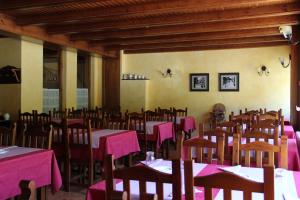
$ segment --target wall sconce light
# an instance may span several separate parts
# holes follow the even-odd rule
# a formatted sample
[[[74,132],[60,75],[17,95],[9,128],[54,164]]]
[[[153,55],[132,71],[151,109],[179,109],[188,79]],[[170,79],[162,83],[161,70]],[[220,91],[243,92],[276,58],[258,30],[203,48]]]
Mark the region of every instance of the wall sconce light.
[[[286,68],[290,66],[291,62],[291,55],[289,55],[289,60],[288,64],[285,64],[285,59],[283,57],[279,57],[280,64],[281,64],[283,68]]]
[[[268,76],[270,72],[269,68],[268,68],[264,65],[263,65],[257,69],[258,74],[261,76],[263,75],[264,72],[266,76]]]
[[[162,76],[166,78],[167,77],[172,77],[172,75],[175,75],[171,72],[173,71],[169,68],[164,72],[161,72]]]

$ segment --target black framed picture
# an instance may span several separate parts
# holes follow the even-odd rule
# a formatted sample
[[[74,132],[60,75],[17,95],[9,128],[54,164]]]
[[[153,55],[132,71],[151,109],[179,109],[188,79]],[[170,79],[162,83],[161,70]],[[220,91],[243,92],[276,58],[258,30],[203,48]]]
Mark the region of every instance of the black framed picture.
[[[239,73],[219,73],[219,91],[239,91]]]
[[[190,75],[190,91],[209,91],[209,73],[193,73],[191,74]]]

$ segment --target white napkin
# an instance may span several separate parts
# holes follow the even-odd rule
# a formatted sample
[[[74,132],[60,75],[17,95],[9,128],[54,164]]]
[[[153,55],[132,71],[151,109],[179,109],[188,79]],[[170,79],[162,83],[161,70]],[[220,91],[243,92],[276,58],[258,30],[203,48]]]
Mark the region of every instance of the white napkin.
[[[287,171],[286,169],[280,168],[276,168],[275,171],[275,177],[284,177],[286,175]]]

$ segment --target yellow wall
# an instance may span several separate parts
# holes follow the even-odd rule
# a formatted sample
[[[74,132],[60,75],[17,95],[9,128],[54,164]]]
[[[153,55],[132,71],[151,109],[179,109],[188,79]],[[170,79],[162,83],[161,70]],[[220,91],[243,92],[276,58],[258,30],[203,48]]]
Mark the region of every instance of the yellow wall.
[[[135,81],[129,80],[121,80],[121,84],[120,91],[121,91],[120,96],[120,100],[122,112],[124,112],[128,109],[131,112],[140,112],[141,108],[145,108],[147,107],[146,102],[147,98],[146,97],[146,88],[148,84],[146,80],[133,80]]]
[[[0,113],[10,113],[11,117],[12,118],[16,119],[17,117],[18,110],[20,109],[21,103],[21,85],[19,84],[0,84]],[[0,67],[5,67],[3,66],[9,65],[14,66],[20,68],[21,66],[21,44],[19,39],[13,38],[0,38]]]
[[[102,57],[98,56],[100,55],[93,54],[90,56],[91,70],[91,76],[90,80],[91,80],[90,86],[91,84],[90,91],[91,95],[89,96],[91,97],[90,102],[90,106],[91,108],[95,108],[96,106],[101,107],[102,107]]]
[[[69,48],[65,48],[62,53],[62,58],[63,64],[62,68],[63,74],[62,82],[63,87],[62,98],[62,108],[72,108],[72,107],[76,108],[77,104],[77,50],[75,49]]]
[[[22,37],[21,42],[21,75],[22,79],[21,88],[21,111],[24,112],[34,110],[38,110],[38,112],[42,112],[43,108],[43,43],[42,41],[29,38],[25,37]]]
[[[290,46],[273,47],[223,50],[185,52],[165,53],[141,54],[124,54],[121,61],[122,67],[122,73],[130,73],[143,74],[150,78],[146,91],[146,109],[152,109],[158,106],[167,108],[173,106],[182,108],[187,106],[189,114],[195,116],[199,120],[206,120],[208,117],[213,105],[217,103],[223,103],[226,107],[227,111],[226,116],[232,111],[236,113],[241,109],[247,108],[250,109],[264,108],[271,109],[277,109],[282,108],[285,118],[289,119],[290,115],[290,68],[283,69],[278,61],[278,57],[283,56],[287,59],[290,52]],[[240,92],[218,92],[218,73],[222,72],[240,72]],[[210,92],[189,92],[189,73],[209,73],[210,77]],[[271,72],[269,76],[259,76],[256,69],[262,65],[269,67]],[[160,71],[164,71],[168,68],[171,68],[175,75],[171,78],[162,78]],[[121,99],[128,99],[137,94],[135,93],[127,93]],[[138,81],[132,81],[138,83]]]

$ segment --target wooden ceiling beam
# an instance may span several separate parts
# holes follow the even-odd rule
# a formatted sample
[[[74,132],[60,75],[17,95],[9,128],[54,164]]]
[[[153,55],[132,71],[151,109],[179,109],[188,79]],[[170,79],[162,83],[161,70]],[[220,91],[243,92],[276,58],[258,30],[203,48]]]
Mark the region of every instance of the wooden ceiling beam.
[[[285,41],[287,45],[288,43],[283,37],[279,36],[268,36],[266,37],[262,37],[242,38],[231,39],[211,40],[207,40],[183,42],[162,43],[148,44],[125,45],[118,45],[108,46],[104,48],[107,50],[129,50],[148,49],[154,49],[173,48],[182,47],[203,46],[208,46],[221,45],[242,44],[258,43],[267,42],[283,42]]]
[[[129,38],[132,37],[141,37],[163,35],[171,35],[189,33],[203,33],[224,31],[235,30],[240,30],[261,28],[276,27],[280,25],[296,25],[300,23],[300,17],[292,15],[293,16],[285,16],[275,17],[256,19],[249,19],[232,21],[218,22],[213,22],[196,24],[180,25],[167,26],[159,27],[155,27],[139,29],[133,29],[113,31],[103,32],[82,33],[76,34],[72,34],[71,37],[74,40],[97,40],[109,37]]]
[[[286,45],[286,42],[261,42],[263,43],[244,44],[221,45],[205,46],[184,47],[172,48],[151,49],[128,50],[125,50],[124,53],[127,54],[133,54],[148,53],[152,53],[171,52],[177,52],[192,51],[211,50],[217,50],[230,49],[249,48],[265,47],[272,46],[279,46]]]
[[[278,4],[285,4],[295,2],[298,0],[250,0],[252,1],[246,0],[233,1],[231,0],[185,0],[186,1],[178,0],[165,0],[163,1],[155,1],[145,2],[133,5],[113,7],[108,9],[104,8],[83,9],[75,12],[71,11],[67,11],[61,14],[54,13],[52,14],[50,13],[46,15],[38,14],[31,15],[25,16],[27,15],[22,16],[17,19],[17,23],[20,25],[38,24],[55,23],[59,23],[71,21],[78,21],[86,19],[99,18],[99,19],[108,16],[116,16],[137,14],[148,15],[162,14],[179,13],[183,11],[187,12],[198,11],[221,10],[239,8],[256,7],[260,6]]]
[[[106,29],[118,29],[139,28],[143,28],[153,26],[172,25],[181,24],[209,22],[222,21],[244,19],[248,19],[266,17],[271,17],[289,15],[300,14],[300,3],[293,3],[289,4],[284,4],[267,6],[252,8],[237,9],[231,10],[215,11],[200,13],[191,13],[176,15],[169,15],[162,17],[163,16],[146,17],[138,19],[129,19],[114,21],[96,22],[74,23],[48,26],[47,31],[51,34],[61,34],[81,32],[89,32],[102,31]]]
[[[81,3],[88,2],[85,0],[0,0],[0,10],[17,9],[27,9],[43,7],[55,5],[59,4],[70,3],[78,3],[83,2]],[[87,0],[90,2],[92,2],[92,0]],[[98,0],[93,0],[94,2]]]
[[[0,30],[3,31],[23,36],[27,36],[47,42],[74,48],[85,51],[99,54],[105,56],[111,57],[115,57],[116,56],[116,52],[114,51],[110,52],[106,52],[102,47],[93,48],[95,47],[90,47],[88,43],[83,41],[71,41],[69,37],[62,35],[50,35],[41,28],[40,27],[32,26],[22,27],[16,24],[15,23],[11,18],[3,14],[0,14]]]
[[[207,40],[229,39],[236,38],[243,38],[263,36],[274,36],[283,35],[279,32],[278,27],[272,27],[270,28],[251,29],[247,30],[240,30],[226,31],[206,33],[198,33],[182,34],[178,34],[171,37],[167,35],[160,36],[156,36],[132,38],[110,38],[108,39],[91,41],[90,44],[92,46],[96,46],[123,45],[144,44],[148,44],[168,42],[177,42]]]

